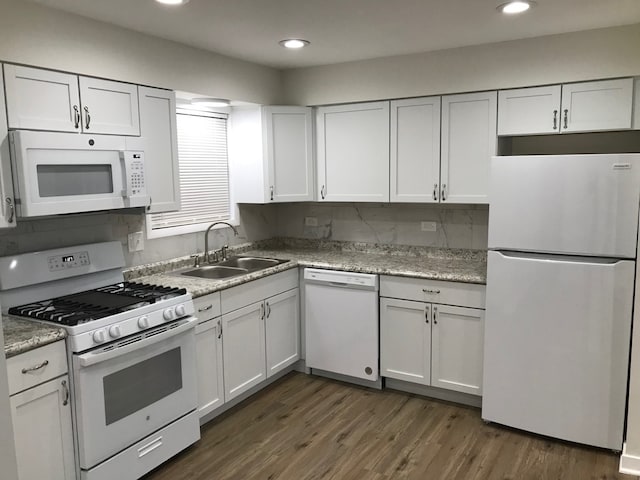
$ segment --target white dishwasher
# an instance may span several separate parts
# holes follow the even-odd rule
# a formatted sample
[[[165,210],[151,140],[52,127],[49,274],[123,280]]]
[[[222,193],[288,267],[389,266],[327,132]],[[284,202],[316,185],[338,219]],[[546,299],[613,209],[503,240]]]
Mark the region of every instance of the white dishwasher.
[[[304,272],[305,290],[306,358],[306,367],[377,382],[379,375],[379,364],[378,275],[306,268]]]

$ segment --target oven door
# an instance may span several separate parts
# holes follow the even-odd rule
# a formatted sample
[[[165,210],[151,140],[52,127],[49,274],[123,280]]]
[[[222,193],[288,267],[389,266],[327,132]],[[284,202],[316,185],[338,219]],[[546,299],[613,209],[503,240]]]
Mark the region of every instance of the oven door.
[[[194,317],[188,317],[172,323],[131,336],[91,351],[73,356],[74,389],[80,465],[83,470],[91,468],[146,436],[197,408],[197,395],[195,349],[195,326],[197,322]]]
[[[16,195],[19,200],[16,204],[18,216],[25,217],[125,208],[123,197],[125,175],[122,156],[125,146],[124,138],[115,136],[97,135],[92,136],[49,132],[15,131],[10,133]]]

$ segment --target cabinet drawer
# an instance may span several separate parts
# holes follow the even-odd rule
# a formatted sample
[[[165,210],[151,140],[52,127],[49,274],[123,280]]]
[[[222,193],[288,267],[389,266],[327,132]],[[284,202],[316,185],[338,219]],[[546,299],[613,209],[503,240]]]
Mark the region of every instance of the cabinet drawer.
[[[221,292],[222,313],[224,314],[281,293],[294,288],[298,286],[298,269],[294,268],[289,270],[255,280],[239,286],[228,289]]]
[[[219,291],[211,294],[200,297],[194,299],[195,314],[199,322],[206,321],[221,315],[221,295]]]
[[[67,373],[67,362],[65,344],[64,340],[53,343],[7,359],[7,364],[9,391],[10,396],[14,394],[40,384]]]
[[[453,282],[390,276],[380,276],[380,295],[386,297],[461,306],[485,309],[485,293],[486,287],[482,285]]]

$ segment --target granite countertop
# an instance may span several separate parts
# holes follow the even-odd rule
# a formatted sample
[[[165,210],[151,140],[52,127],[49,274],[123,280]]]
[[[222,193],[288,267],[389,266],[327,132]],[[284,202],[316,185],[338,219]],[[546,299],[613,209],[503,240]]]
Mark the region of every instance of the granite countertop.
[[[486,284],[486,252],[456,249],[441,249],[417,247],[366,246],[353,244],[336,245],[337,241],[325,246],[321,244],[306,244],[297,242],[293,244],[259,247],[254,249],[240,248],[229,253],[234,254],[291,260],[289,262],[248,274],[221,280],[214,280],[176,275],[175,270],[190,267],[192,259],[185,258],[138,267],[125,272],[125,278],[133,281],[185,288],[194,298],[225,289],[296,267],[312,267],[357,272],[479,284]]]
[[[4,337],[4,346],[5,356],[8,358],[66,338],[66,332],[64,329],[50,326],[40,322],[22,319],[11,315],[2,315],[2,325]]]

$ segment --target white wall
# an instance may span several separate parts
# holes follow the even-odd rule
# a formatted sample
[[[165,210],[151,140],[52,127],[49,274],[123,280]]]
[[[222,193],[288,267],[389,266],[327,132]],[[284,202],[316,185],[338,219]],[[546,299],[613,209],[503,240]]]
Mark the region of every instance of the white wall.
[[[285,99],[290,104],[316,105],[485,90],[624,76],[640,75],[640,24],[557,35],[409,55],[383,58],[316,67],[289,70],[283,71],[283,84]]]
[[[280,103],[281,73],[276,70],[150,36],[20,0],[0,0],[0,60],[46,67],[152,86],[161,87],[257,103]]]

